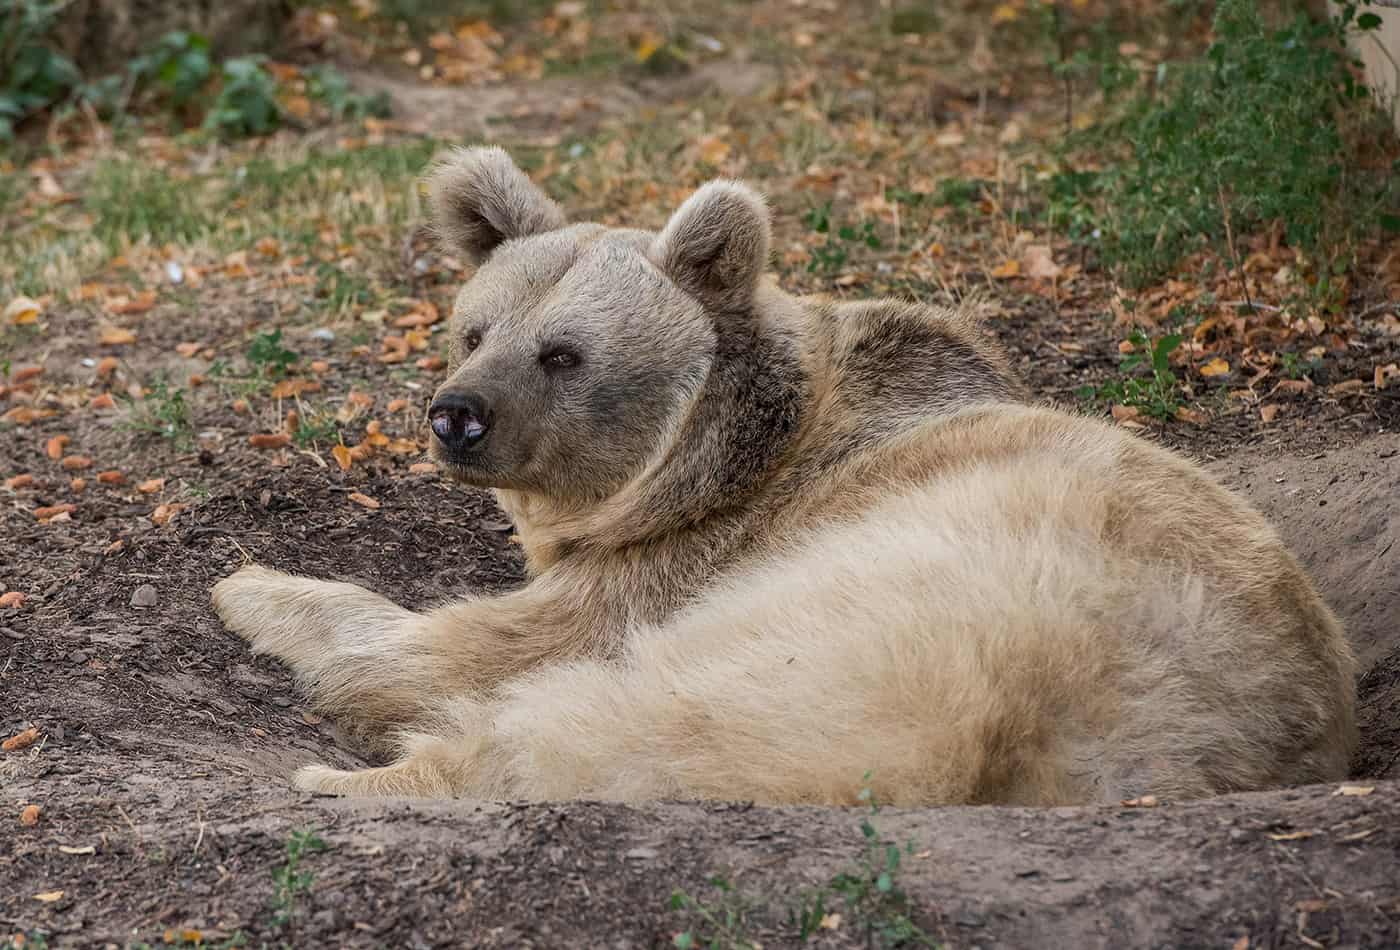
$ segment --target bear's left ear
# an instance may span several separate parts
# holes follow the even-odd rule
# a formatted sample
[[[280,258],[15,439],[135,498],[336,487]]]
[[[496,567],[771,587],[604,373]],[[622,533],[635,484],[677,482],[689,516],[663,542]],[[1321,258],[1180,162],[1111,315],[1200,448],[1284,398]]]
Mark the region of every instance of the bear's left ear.
[[[701,187],[677,210],[653,243],[649,256],[668,276],[708,307],[723,310],[741,310],[750,303],[760,277],[768,263],[770,240],[770,214],[761,196],[747,186],[735,181],[713,181]]]
[[[558,229],[567,223],[563,211],[518,168],[504,150],[498,147],[454,148],[448,155],[437,161],[428,176],[429,206],[433,227],[452,251],[465,254],[474,263],[480,264],[501,244],[509,240]]]

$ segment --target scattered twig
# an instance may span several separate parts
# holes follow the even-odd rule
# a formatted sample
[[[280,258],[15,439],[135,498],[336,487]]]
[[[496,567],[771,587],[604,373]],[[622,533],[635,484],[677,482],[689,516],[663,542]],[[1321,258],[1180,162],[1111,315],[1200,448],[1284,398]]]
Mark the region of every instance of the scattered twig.
[[[1227,244],[1241,287],[1247,305],[1252,309],[1256,309],[1248,289],[1247,280],[1236,249],[1231,224],[1229,210],[1224,191],[1223,185],[1218,184],[1218,196],[1221,208],[1226,234]]]
[[[1393,309],[1400,316],[1400,301],[1385,301],[1368,307],[1356,315],[1356,319],[1364,319]]]
[[[1247,307],[1255,311],[1283,312],[1285,308],[1259,302],[1253,302],[1249,300],[1224,301],[1221,306],[1232,307]]]

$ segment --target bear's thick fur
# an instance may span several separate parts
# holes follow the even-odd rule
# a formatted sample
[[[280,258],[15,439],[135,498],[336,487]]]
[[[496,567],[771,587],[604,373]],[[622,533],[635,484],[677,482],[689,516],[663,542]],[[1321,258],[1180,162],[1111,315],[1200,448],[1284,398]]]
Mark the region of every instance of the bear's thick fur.
[[[300,788],[341,794],[553,799],[719,798],[777,803],[853,803],[867,782],[881,802],[1058,804],[1189,796],[1342,778],[1355,741],[1353,661],[1339,625],[1265,520],[1189,462],[1103,423],[1026,404],[1003,355],[962,312],[889,301],[842,304],[790,297],[765,278],[770,226],[763,200],[741,184],[715,181],[696,192],[658,233],[574,224],[498,149],[457,150],[431,172],[431,211],[450,248],[480,264],[454,308],[452,370],[431,411],[439,464],[464,483],[494,487],[526,550],[532,581],[517,592],[412,612],[362,588],[246,567],[214,587],[214,604],[228,627],[294,669],[317,705],[396,754],[392,765],[349,773],[311,765],[296,774]]]

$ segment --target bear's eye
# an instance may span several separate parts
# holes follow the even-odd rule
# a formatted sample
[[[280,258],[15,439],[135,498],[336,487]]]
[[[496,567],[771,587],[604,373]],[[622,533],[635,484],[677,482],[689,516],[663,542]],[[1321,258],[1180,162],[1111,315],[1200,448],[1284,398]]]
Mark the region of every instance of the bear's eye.
[[[539,359],[542,366],[548,372],[566,370],[577,366],[581,361],[577,354],[567,349],[559,348],[551,348],[542,352]]]
[[[475,330],[471,330],[465,335],[464,342],[464,346],[467,353],[474,351],[480,345],[481,339],[481,335],[479,331]]]

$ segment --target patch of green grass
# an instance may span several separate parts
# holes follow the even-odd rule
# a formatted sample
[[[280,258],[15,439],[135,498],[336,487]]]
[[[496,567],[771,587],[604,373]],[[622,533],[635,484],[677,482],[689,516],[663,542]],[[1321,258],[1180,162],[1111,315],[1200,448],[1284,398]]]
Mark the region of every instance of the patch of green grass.
[[[315,878],[312,871],[303,869],[302,864],[308,854],[325,850],[327,845],[313,829],[302,829],[291,832],[286,843],[286,856],[284,864],[272,872],[275,888],[273,898],[273,925],[280,928],[292,922],[298,914],[300,901],[309,891]]]
[[[181,179],[160,166],[147,162],[124,158],[103,160],[96,165],[83,192],[83,204],[94,219],[94,231],[110,247],[116,247],[122,240],[133,241],[147,239],[154,244],[191,242],[206,234],[214,224],[206,213],[197,193],[201,184],[199,180]]]
[[[1119,367],[1120,377],[1098,387],[1088,386],[1080,388],[1079,395],[1087,401],[1127,406],[1159,419],[1172,419],[1182,406],[1179,380],[1170,367],[1170,357],[1182,343],[1182,336],[1173,332],[1152,341],[1141,328],[1134,328],[1129,337],[1134,349],[1121,359]]]
[[[178,447],[184,448],[193,443],[193,420],[191,411],[182,389],[170,386],[164,381],[157,381],[140,401],[123,397],[130,405],[129,417],[125,425],[135,431],[156,435],[169,440]]]

